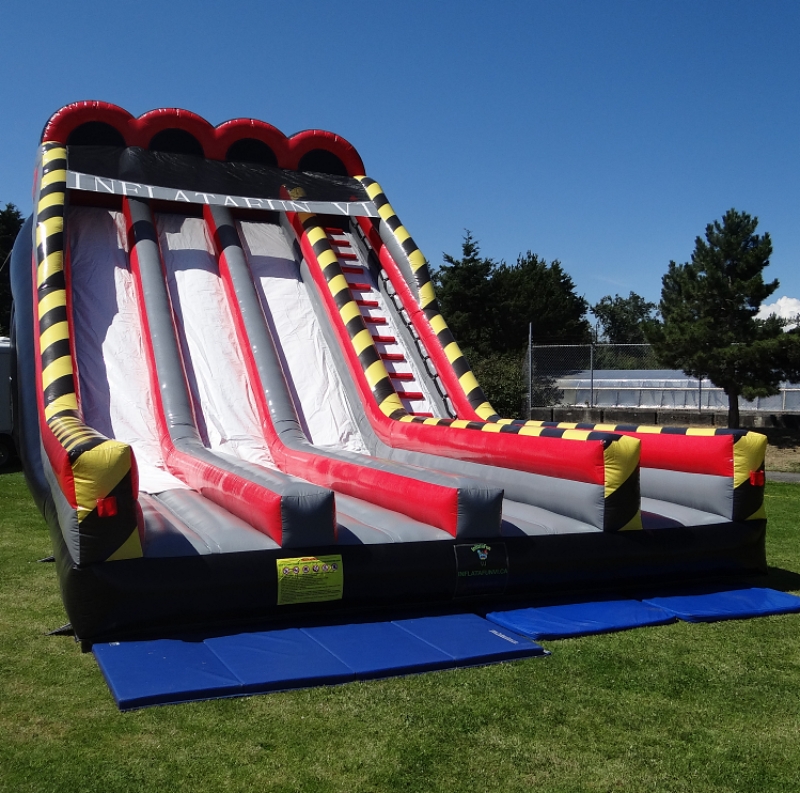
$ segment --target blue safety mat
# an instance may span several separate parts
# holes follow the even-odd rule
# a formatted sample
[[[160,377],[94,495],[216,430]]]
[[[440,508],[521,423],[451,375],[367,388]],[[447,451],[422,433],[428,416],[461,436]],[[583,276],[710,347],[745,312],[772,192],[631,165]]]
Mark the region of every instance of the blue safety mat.
[[[240,682],[244,693],[255,693],[281,689],[347,682],[354,679],[354,672],[305,632],[297,628],[255,633],[249,633],[205,639],[204,646],[211,650]]]
[[[463,614],[446,617],[429,617],[396,621],[394,624],[427,642],[438,647],[455,661],[466,664],[490,663],[503,660],[511,660],[531,655],[531,645],[538,646],[514,633],[499,631],[496,626],[473,614]],[[542,654],[541,648],[533,654]]]
[[[342,683],[349,681],[459,667],[544,655],[545,651],[534,642],[470,613],[380,622],[275,630],[193,640],[167,639],[96,644],[92,650],[119,708],[125,710],[156,705]]]
[[[240,692],[242,683],[224,663],[201,642],[188,642],[171,639],[149,641],[119,642],[93,645],[93,652],[114,698],[121,710],[171,702],[182,702],[194,698],[195,692],[204,691],[207,698],[232,696]]]
[[[734,590],[697,592],[650,598],[644,601],[665,611],[684,621],[691,622],[706,622],[731,619],[741,619],[762,616],[800,612],[800,597],[787,593],[765,588],[743,588]]]
[[[559,639],[664,624],[676,621],[676,617],[660,608],[637,600],[613,600],[608,601],[561,604],[493,612],[486,615],[487,619],[512,631],[536,639]]]

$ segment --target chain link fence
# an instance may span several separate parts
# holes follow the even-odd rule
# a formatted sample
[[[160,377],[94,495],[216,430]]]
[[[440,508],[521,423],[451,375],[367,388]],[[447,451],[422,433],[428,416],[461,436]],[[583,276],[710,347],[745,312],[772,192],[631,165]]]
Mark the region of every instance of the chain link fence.
[[[530,345],[524,375],[529,385],[529,408],[562,406],[690,409],[712,410],[727,409],[727,396],[707,379],[689,378],[685,373],[662,369],[651,346],[646,344],[595,344],[578,345]],[[780,394],[748,402],[740,398],[740,409],[763,411],[800,411],[800,389],[796,383],[782,385]]]
[[[596,372],[605,370],[626,371],[657,370],[660,366],[651,346],[647,344],[605,344],[596,343],[579,345],[531,345],[530,352],[526,365],[525,376],[530,378],[530,407],[547,407],[565,404],[576,404],[572,399],[565,403],[565,379],[585,375],[592,381]]]

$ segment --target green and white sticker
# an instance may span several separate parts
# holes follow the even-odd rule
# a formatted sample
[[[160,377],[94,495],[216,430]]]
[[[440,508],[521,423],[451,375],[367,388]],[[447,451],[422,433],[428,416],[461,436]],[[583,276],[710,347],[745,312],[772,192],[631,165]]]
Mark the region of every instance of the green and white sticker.
[[[343,568],[341,554],[316,557],[313,556],[277,559],[278,587],[277,605],[285,605],[299,603],[331,601],[343,599]]]

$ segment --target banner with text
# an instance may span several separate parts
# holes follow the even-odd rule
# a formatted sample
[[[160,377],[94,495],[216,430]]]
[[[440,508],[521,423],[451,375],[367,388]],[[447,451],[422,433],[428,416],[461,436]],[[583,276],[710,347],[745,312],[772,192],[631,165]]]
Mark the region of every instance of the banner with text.
[[[345,202],[301,201],[227,195],[155,186],[111,178],[92,175],[70,170],[67,173],[67,187],[71,189],[96,193],[193,204],[219,205],[233,208],[285,212],[298,212],[355,217],[379,217],[375,204],[370,201]]]

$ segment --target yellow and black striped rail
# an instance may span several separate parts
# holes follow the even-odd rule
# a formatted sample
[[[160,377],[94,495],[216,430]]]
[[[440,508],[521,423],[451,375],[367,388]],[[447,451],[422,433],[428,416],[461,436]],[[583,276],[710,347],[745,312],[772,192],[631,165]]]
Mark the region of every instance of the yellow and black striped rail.
[[[583,422],[556,422],[536,420],[525,421],[521,420],[513,420],[513,423],[528,426],[590,430],[609,432],[634,432],[644,434],[677,435],[702,437],[723,436],[732,436],[736,437],[745,435],[748,430],[735,430],[718,427],[676,427],[665,425],[638,425],[623,423],[618,424]]]
[[[299,213],[298,218],[308,241],[312,248],[329,290],[363,370],[372,393],[381,411],[389,418],[398,419],[407,414],[393,386],[387,370],[374,343],[372,336],[364,321],[360,308],[353,297],[337,256],[332,247],[327,233],[315,214]],[[293,198],[301,197],[297,191],[291,191]]]
[[[35,232],[37,309],[44,415],[47,425],[68,456],[73,475],[77,516],[82,540],[80,563],[142,556],[136,519],[132,452],[129,445],[105,437],[84,424],[80,416],[71,349],[64,264],[67,151],[61,143],[46,142],[42,145]],[[109,503],[114,500],[114,517],[101,517],[98,513],[98,501]]]
[[[428,262],[409,233],[402,224],[378,183],[367,176],[356,176],[365,188],[369,197],[377,207],[380,218],[390,230],[408,258],[415,280],[419,299],[420,307],[435,333],[448,360],[456,373],[460,385],[469,403],[479,417],[485,421],[496,421],[499,417],[487,399],[459,346],[455,340],[441,313],[432,283]]]

